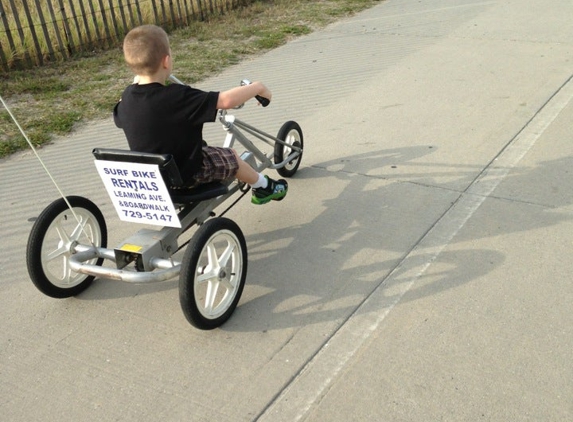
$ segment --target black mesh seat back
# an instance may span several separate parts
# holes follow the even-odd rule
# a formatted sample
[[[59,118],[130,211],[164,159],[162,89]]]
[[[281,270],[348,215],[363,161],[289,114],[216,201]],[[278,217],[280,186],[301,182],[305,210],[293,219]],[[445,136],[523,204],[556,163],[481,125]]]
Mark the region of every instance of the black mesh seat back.
[[[171,154],[157,154],[118,149],[104,148],[95,148],[92,152],[95,158],[99,160],[148,164],[153,164],[158,165],[162,175],[167,185],[178,187],[183,185],[183,181],[176,163]]]

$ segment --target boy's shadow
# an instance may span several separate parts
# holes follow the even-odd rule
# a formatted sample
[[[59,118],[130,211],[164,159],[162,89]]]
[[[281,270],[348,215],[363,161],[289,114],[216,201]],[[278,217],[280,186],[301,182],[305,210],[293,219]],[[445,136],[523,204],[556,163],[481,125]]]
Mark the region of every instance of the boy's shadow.
[[[364,172],[380,167],[399,165],[432,152],[426,147],[379,150],[315,164],[310,168],[302,166],[294,178],[298,180],[333,177],[345,183],[350,182],[337,198],[322,200],[321,206],[327,208],[321,215],[305,225],[247,236],[249,259],[249,271],[246,285],[260,279],[259,285],[269,287],[266,282],[280,279],[274,275],[270,280],[267,272],[257,273],[258,264],[267,262],[265,256],[270,255],[281,254],[279,267],[282,267],[282,262],[296,260],[311,262],[329,271],[334,271],[339,267],[341,256],[352,254],[364,246],[363,231],[368,232],[368,218],[379,218],[371,212],[372,202],[370,198],[372,191],[367,195],[360,194],[366,182],[360,182],[360,178],[352,177],[357,168]],[[134,285],[127,283],[111,283],[106,280],[97,281],[80,298],[97,300],[150,294],[178,288],[178,281],[174,279],[166,282],[143,285]],[[304,234],[310,231],[316,232],[322,244],[308,243]],[[339,206],[339,201],[355,203],[353,208],[357,212],[349,214]],[[286,238],[292,240],[288,248],[279,247],[271,251],[274,244],[283,242]],[[300,292],[293,291],[292,295],[297,296],[309,288],[302,285]],[[184,251],[180,251],[174,258],[182,260]],[[360,228],[352,228],[353,221],[358,221]],[[290,269],[285,272],[292,275],[295,270]],[[314,277],[312,274],[296,279]],[[296,261],[290,267],[298,268]],[[272,258],[267,264],[273,267]],[[293,286],[292,279],[287,285]],[[384,267],[381,263],[375,267]],[[277,207],[277,213],[282,210]]]
[[[323,210],[311,222],[294,227],[248,236],[250,255],[248,283],[262,286],[265,292],[255,297],[245,294],[235,317],[221,328],[232,331],[262,331],[273,329],[300,327],[310,324],[343,319],[354,312],[371,292],[382,284],[387,276],[397,268],[393,275],[401,284],[412,280],[406,268],[396,267],[425,233],[409,226],[409,218],[415,219],[427,212],[423,209],[404,214],[408,199],[403,199],[403,181],[390,175],[374,184],[368,178],[356,176],[356,168],[363,174],[387,166],[409,165],[409,161],[424,155],[424,148],[405,148],[396,150],[384,150],[320,163],[304,169],[296,177],[301,179],[334,178],[345,183],[345,187],[336,198],[322,201]],[[431,296],[483,277],[505,261],[505,255],[496,249],[465,248],[457,250],[444,250],[436,257],[422,253],[417,256],[417,262],[433,261],[432,269],[417,277],[414,284],[400,300],[404,302]],[[499,216],[504,225],[497,224],[494,231],[484,230],[471,230],[459,237],[462,242],[468,234],[474,239],[504,234],[535,229],[541,226],[550,226],[572,217],[566,213],[558,213],[551,209],[534,207],[533,212],[522,217]],[[504,180],[515,186],[528,186],[548,171],[555,172],[568,171],[572,159],[561,159],[550,162],[545,162],[534,168],[517,168]],[[468,185],[474,180],[478,168],[452,166],[458,178],[455,182]],[[562,196],[550,199],[558,206],[567,206],[571,204],[570,196],[566,199]],[[434,173],[423,172],[418,175],[426,184],[429,178],[442,176],[444,171]],[[398,300],[397,293],[387,289],[388,304]],[[421,183],[413,175],[407,175],[409,183]],[[387,203],[401,200],[406,201],[396,206]]]
[[[405,183],[396,176],[395,168],[409,165],[416,160],[436,150],[426,146],[369,152],[319,163],[301,169],[294,179],[309,180],[332,178],[331,186],[344,186],[335,198],[321,200],[318,206],[324,210],[306,224],[248,236],[249,257],[249,278],[241,305],[236,311],[238,316],[224,326],[226,330],[253,331],[302,326],[312,323],[338,320],[351,314],[373,290],[377,288],[423,235],[427,227],[409,223],[406,219],[416,217],[421,211],[412,209],[408,215],[404,215],[404,209],[409,209],[410,198],[404,197]],[[441,258],[448,271],[442,274],[433,274],[431,285],[423,284],[411,290],[409,297],[422,297],[450,287],[440,281],[460,274],[465,270],[457,266],[458,256],[444,254]],[[504,259],[495,252],[473,250],[471,255],[498,264]],[[265,294],[249,298],[249,283],[261,286]],[[458,170],[456,177],[470,180],[476,169],[464,171]],[[418,175],[426,180],[430,177],[426,171]],[[405,175],[415,185],[414,174]],[[253,295],[259,294],[260,289],[253,289]],[[304,183],[296,185],[304,188]]]
[[[249,259],[246,286],[240,303],[232,318],[222,326],[223,330],[257,332],[273,329],[300,327],[308,324],[338,320],[351,314],[373,290],[377,288],[397,266],[424,234],[413,222],[425,214],[424,203],[410,204],[416,197],[404,195],[405,187],[434,185],[440,187],[434,179],[455,173],[456,183],[470,184],[479,168],[450,166],[455,170],[448,172],[441,164],[438,172],[393,172],[393,167],[426,166],[412,161],[436,151],[427,147],[412,147],[364,153],[323,162],[301,168],[293,180],[312,182],[322,178],[330,178],[337,188],[343,186],[334,198],[318,200],[320,212],[309,222],[276,230],[247,235]],[[422,275],[401,300],[406,301],[426,297],[471,281],[486,274],[501,264],[505,258],[499,251],[484,249],[458,250],[439,254],[437,271]],[[152,294],[178,288],[177,279],[166,282],[140,286],[121,283],[98,282],[79,298],[90,300],[96,300]],[[513,177],[525,183],[545,168],[536,168],[514,173]],[[507,227],[506,232],[526,230],[539,224],[533,220],[528,224],[516,223],[516,227]],[[473,265],[471,273],[467,272],[467,262],[483,262],[485,265]],[[546,224],[555,224],[565,217],[557,215]],[[287,209],[277,207],[273,215],[277,218]],[[398,272],[397,279],[406,282],[409,276]],[[551,167],[568,164],[551,162]],[[297,212],[306,212],[303,206],[299,205]],[[393,293],[388,291],[388,298],[392,299]]]

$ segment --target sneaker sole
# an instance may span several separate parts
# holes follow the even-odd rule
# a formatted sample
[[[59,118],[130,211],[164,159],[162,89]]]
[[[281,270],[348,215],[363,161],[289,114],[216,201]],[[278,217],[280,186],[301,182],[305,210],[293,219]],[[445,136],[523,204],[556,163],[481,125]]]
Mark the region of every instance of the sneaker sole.
[[[286,195],[288,191],[285,191],[280,193],[274,194],[264,198],[259,198],[255,196],[251,196],[251,203],[258,205],[262,205],[267,203],[271,201],[272,200],[279,201],[283,199]]]

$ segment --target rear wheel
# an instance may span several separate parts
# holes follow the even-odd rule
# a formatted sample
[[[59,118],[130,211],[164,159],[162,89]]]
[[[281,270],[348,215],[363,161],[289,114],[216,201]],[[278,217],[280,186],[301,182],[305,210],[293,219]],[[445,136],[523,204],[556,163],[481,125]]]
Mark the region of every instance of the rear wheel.
[[[83,197],[71,196],[67,198],[74,212],[72,212],[63,198],[58,199],[45,208],[36,221],[30,233],[27,246],[26,258],[28,272],[33,283],[42,293],[54,298],[64,298],[74,296],[85,290],[92,282],[94,277],[72,271],[69,265],[69,259],[74,252],[75,245],[80,243],[100,247],[106,247],[107,239],[107,231],[104,218],[98,207],[93,202]],[[87,263],[93,265],[102,265],[103,258],[95,258]]]
[[[191,324],[197,328],[206,330],[216,328],[228,320],[238,303],[245,284],[247,269],[247,250],[244,235],[236,223],[226,218],[215,218],[208,221],[201,226],[194,235],[185,253],[180,274],[179,290],[180,302],[184,315]]]
[[[292,177],[297,171],[302,159],[303,137],[302,131],[298,123],[292,121],[288,121],[281,127],[278,133],[277,138],[285,142],[286,146],[276,141],[274,149],[274,163],[278,164],[284,161],[293,151],[293,147],[297,147],[301,149],[300,154],[295,158],[287,163],[282,167],[277,169],[277,172],[284,177]]]

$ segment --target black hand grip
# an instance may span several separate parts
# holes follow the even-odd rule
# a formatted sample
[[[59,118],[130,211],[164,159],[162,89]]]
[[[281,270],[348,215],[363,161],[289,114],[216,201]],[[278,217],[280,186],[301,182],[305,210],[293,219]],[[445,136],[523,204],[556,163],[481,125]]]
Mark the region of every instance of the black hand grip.
[[[266,107],[270,104],[270,100],[261,96],[257,95],[255,97],[258,102],[264,107]]]

